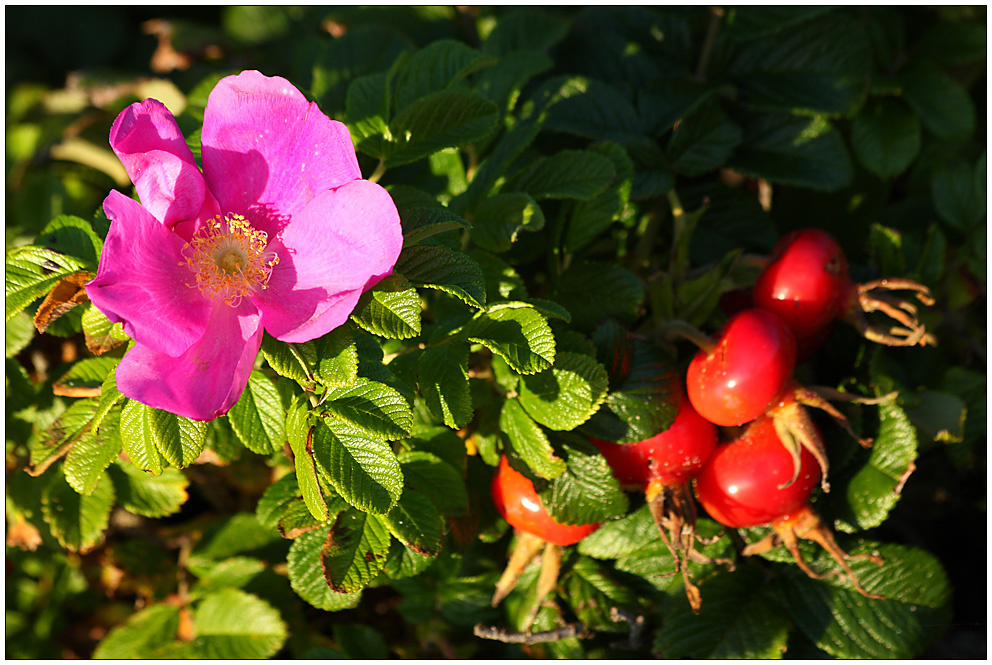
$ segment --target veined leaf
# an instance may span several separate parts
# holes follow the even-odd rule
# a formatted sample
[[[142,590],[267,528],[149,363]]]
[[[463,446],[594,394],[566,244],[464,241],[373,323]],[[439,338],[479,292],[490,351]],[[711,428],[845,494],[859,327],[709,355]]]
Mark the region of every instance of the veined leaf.
[[[63,547],[71,551],[86,552],[98,543],[109,522],[109,516],[115,500],[114,486],[111,481],[104,476],[89,495],[80,495],[73,490],[62,473],[52,473],[49,481],[42,490],[41,501],[42,514],[53,535]]]
[[[307,395],[301,395],[294,399],[287,410],[286,431],[294,458],[296,475],[303,498],[315,519],[324,522],[330,518],[328,508],[320,484],[314,454],[314,413],[310,410]]]
[[[313,453],[319,467],[334,489],[350,504],[364,511],[385,514],[394,506],[402,493],[403,483],[403,473],[395,454],[387,443],[358,431],[350,432],[343,428],[329,426],[318,422],[313,431]]]
[[[908,168],[920,150],[921,132],[919,118],[894,99],[881,98],[868,103],[854,120],[851,130],[851,141],[855,154],[859,160],[868,170],[882,178],[891,178]]]
[[[168,463],[159,450],[150,424],[150,409],[143,404],[129,399],[123,406],[121,418],[121,436],[124,449],[130,459],[138,468],[156,475],[161,474],[163,469]]]
[[[468,46],[464,42],[448,39],[443,39],[432,42],[412,55],[397,75],[394,88],[394,102],[397,109],[402,110],[424,97],[448,87],[476,71],[495,64],[497,60]]]
[[[389,133],[392,139],[386,146],[385,159],[391,167],[413,162],[446,148],[457,148],[484,139],[495,130],[500,111],[493,102],[480,94],[466,90],[454,88],[433,93],[419,98],[399,112],[389,125]]]
[[[406,279],[399,275],[392,275],[384,279],[372,289],[363,294],[350,318],[363,329],[373,334],[390,339],[406,339],[418,336],[421,331],[421,300],[419,294]]]
[[[382,383],[359,377],[352,387],[338,388],[327,391],[321,405],[320,417],[338,419],[344,421],[359,429],[386,440],[396,440],[409,435],[413,424],[413,415],[409,405],[400,392]]]
[[[329,531],[320,553],[320,562],[327,585],[337,593],[354,593],[359,591],[375,578],[384,566],[389,547],[389,532],[379,517],[351,508],[340,514]],[[322,534],[326,532],[322,529],[311,533]]]
[[[245,447],[259,455],[268,455],[282,448],[287,440],[286,431],[286,410],[281,397],[274,383],[262,372],[255,370],[250,374],[246,388],[237,402],[229,411],[228,418],[232,428]]]
[[[83,434],[67,455],[63,467],[67,482],[77,492],[84,495],[92,494],[104,472],[119,456],[123,447],[120,432],[120,411],[114,411],[107,420],[107,427],[94,434],[93,427]]]
[[[554,451],[546,435],[516,400],[510,399],[505,402],[502,408],[499,421],[500,430],[505,433],[513,450],[530,468],[538,476],[549,480],[564,474],[567,468],[565,461],[555,456]]]
[[[561,198],[589,200],[601,193],[612,181],[616,174],[613,163],[607,158],[595,152],[587,150],[563,150],[549,157],[539,158],[510,177],[506,187],[508,191],[525,192],[535,199],[552,198]]]
[[[9,251],[6,256],[5,267],[5,313],[8,320],[39,298],[44,297],[61,279],[86,268],[84,261],[43,247],[31,246],[22,246]]]
[[[433,453],[418,450],[402,452],[399,459],[403,472],[405,486],[423,494],[445,515],[455,516],[464,515],[468,510],[468,496],[464,481],[456,468]]]
[[[486,303],[485,284],[480,267],[468,256],[439,245],[430,246],[416,246],[404,249],[397,262],[395,270],[409,280],[418,285],[446,292],[457,297],[467,304],[482,310]]]
[[[194,462],[202,451],[205,444],[206,432],[206,423],[192,420],[158,409],[147,407],[147,423],[156,447],[163,457],[175,467],[183,468]]]
[[[206,595],[195,609],[193,619],[196,636],[193,642],[194,653],[202,659],[255,659],[272,657],[281,649],[287,638],[288,630],[278,611],[262,599],[238,589],[228,588]]]
[[[409,247],[420,244],[424,239],[446,231],[472,228],[471,224],[457,215],[444,208],[436,207],[416,207],[400,211],[401,221],[404,238],[404,247]]]
[[[109,374],[113,374],[119,358],[103,357],[101,358],[85,358],[77,362],[54,383],[53,390],[56,394],[72,397],[93,397],[100,388]]]
[[[939,68],[925,62],[915,63],[899,74],[897,81],[901,87],[902,97],[920,118],[924,127],[940,139],[951,140],[960,140],[968,137],[975,131],[975,108],[966,90],[949,75]]]
[[[325,543],[328,539],[328,529],[324,528],[309,532],[293,540],[287,558],[288,575],[292,589],[305,601],[316,608],[332,612],[356,607],[361,597],[361,592],[349,593],[340,593],[332,590],[325,579],[322,566],[318,563],[321,559]]]
[[[561,275],[552,292],[551,299],[563,306],[571,313],[573,326],[580,330],[590,330],[606,319],[615,318],[625,323],[631,323],[637,318],[644,299],[644,288],[637,277],[619,265],[586,261],[573,264]]]
[[[125,623],[114,627],[96,646],[93,653],[94,659],[139,659],[154,658],[162,648],[175,642],[179,627],[179,608],[173,605],[164,603],[149,606],[131,615]]]
[[[583,436],[569,435],[561,438],[568,459],[566,471],[552,480],[540,494],[542,503],[554,519],[564,524],[588,524],[605,521],[623,515],[627,509],[628,502],[605,458]]]
[[[484,200],[473,215],[473,229],[472,238],[473,242],[484,249],[497,253],[507,251],[516,240],[520,231],[538,231],[544,227],[545,219],[540,207],[527,193],[518,192],[496,194]]]
[[[421,554],[434,557],[438,555],[442,548],[444,536],[444,519],[426,495],[409,487],[404,490],[397,503],[381,520],[393,535],[406,546]]]
[[[175,469],[165,469],[161,475],[150,476],[133,465],[119,460],[110,466],[107,474],[115,489],[118,501],[122,507],[133,514],[151,518],[160,518],[177,513],[188,498],[187,488],[190,482],[185,475]]]
[[[29,444],[31,466],[29,473],[36,476],[41,474],[53,463],[66,454],[81,436],[90,428],[97,406],[96,400],[87,399],[74,402],[43,432],[37,433],[31,437]]]
[[[501,357],[517,372],[523,374],[532,374],[548,368],[553,364],[555,357],[555,343],[553,334],[545,318],[534,309],[526,308],[508,308],[477,314],[462,330],[460,334],[473,342],[479,343]]]
[[[584,355],[567,352],[559,352],[552,367],[539,373],[523,377],[517,399],[531,417],[538,422],[554,430],[571,430],[585,422],[595,413],[606,396],[608,381],[606,370],[594,359]]]
[[[256,509],[256,518],[261,525],[275,529],[290,503],[302,498],[302,494],[294,471],[290,472],[270,485],[259,500]]]
[[[447,426],[457,429],[467,424],[473,417],[472,401],[469,387],[468,364],[469,349],[467,344],[452,343],[429,348],[424,351],[417,360],[418,385],[428,407],[434,416],[442,419]]]

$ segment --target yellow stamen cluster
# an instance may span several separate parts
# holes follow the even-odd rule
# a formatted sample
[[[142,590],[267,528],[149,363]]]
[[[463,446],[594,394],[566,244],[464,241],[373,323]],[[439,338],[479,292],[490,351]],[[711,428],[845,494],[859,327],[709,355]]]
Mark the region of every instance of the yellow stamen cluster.
[[[195,284],[186,284],[197,288],[211,299],[222,298],[226,305],[237,306],[243,297],[250,295],[258,288],[265,289],[273,269],[280,260],[274,252],[266,252],[268,237],[266,232],[256,229],[241,215],[230,214],[210,220],[183,249],[184,262],[179,264],[189,266],[195,278]]]

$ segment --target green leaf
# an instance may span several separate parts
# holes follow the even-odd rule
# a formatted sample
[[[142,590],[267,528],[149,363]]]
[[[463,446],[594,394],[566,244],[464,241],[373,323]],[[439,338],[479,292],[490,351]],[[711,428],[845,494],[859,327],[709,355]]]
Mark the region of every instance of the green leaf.
[[[221,589],[238,589],[244,587],[255,579],[268,568],[265,562],[255,558],[247,557],[235,557],[219,562],[210,562],[206,567],[195,567],[194,573],[199,578],[190,592],[191,599],[198,600]]]
[[[884,596],[885,600],[866,599],[854,590],[839,568],[829,557],[823,556],[813,568],[829,573],[823,580],[813,580],[793,565],[780,566],[784,571],[781,598],[782,607],[801,632],[820,649],[837,658],[917,658],[941,634],[949,619],[950,586],[946,575],[937,559],[924,551],[892,544],[866,543],[850,552],[854,554],[875,552],[884,560],[883,566],[879,567],[864,559],[850,561],[851,567],[866,590]]]
[[[513,450],[528,466],[539,477],[551,480],[563,474],[567,468],[565,461],[555,456],[554,451],[546,435],[515,399],[505,401],[501,411],[499,422],[500,430],[506,435]]]
[[[237,402],[229,411],[228,418],[232,428],[245,447],[259,455],[269,455],[282,448],[287,440],[286,429],[286,411],[281,397],[274,383],[262,372],[255,370],[250,374],[246,388]]]
[[[541,501],[554,519],[564,524],[589,524],[604,521],[621,516],[626,512],[628,505],[627,499],[606,460],[595,447],[581,436],[573,435],[563,440],[562,448],[567,454],[567,470],[557,477],[540,493]]]
[[[532,143],[542,125],[534,119],[520,123],[497,140],[489,156],[480,166],[465,192],[451,201],[450,208],[458,214],[468,214],[477,210],[482,200],[489,196],[494,186],[502,179],[515,160]]]
[[[457,215],[444,208],[432,207],[416,207],[400,211],[404,240],[404,247],[409,247],[420,244],[425,239],[440,233],[452,230],[462,230],[472,228],[471,224]]]
[[[393,167],[413,162],[446,148],[458,148],[485,139],[495,130],[499,116],[499,110],[493,102],[480,94],[461,89],[448,89],[419,98],[396,115],[389,125],[388,131],[392,139],[387,145],[385,158],[388,164]]]
[[[632,218],[634,212],[630,206],[630,199],[635,173],[634,164],[624,149],[615,143],[599,143],[590,148],[609,158],[613,162],[617,175],[613,183],[597,197],[589,201],[577,201],[573,205],[566,229],[562,239],[562,252],[573,253],[593,241],[616,221]]]
[[[276,528],[291,503],[303,497],[294,471],[290,472],[273,483],[265,490],[256,507],[256,516],[258,523],[268,528]]]
[[[896,79],[902,90],[902,97],[920,118],[925,128],[941,139],[950,140],[961,140],[970,136],[975,130],[975,108],[966,90],[945,72],[933,65],[925,62],[919,62],[903,71]]]
[[[413,424],[413,415],[409,405],[400,392],[382,383],[359,377],[351,387],[328,390],[322,401],[320,414],[322,418],[340,419],[374,436],[389,440],[396,440],[409,435]]]
[[[549,157],[539,157],[510,177],[506,187],[508,191],[525,192],[535,199],[545,198],[590,200],[602,192],[612,181],[616,174],[612,161],[606,157],[590,150],[562,150]]]
[[[615,88],[601,81],[591,80],[584,83],[582,93],[571,95],[550,107],[546,130],[563,132],[591,139],[613,141],[623,145],[629,145],[644,140],[644,134],[638,114],[630,100]]]
[[[356,324],[368,332],[389,339],[406,339],[418,336],[421,332],[421,301],[419,295],[406,279],[399,275],[392,275],[383,279],[372,289],[363,294],[351,317]]]
[[[63,468],[67,481],[77,493],[91,495],[104,472],[119,456],[123,447],[119,429],[120,421],[120,414],[116,412],[107,419],[108,426],[95,434],[92,429],[86,432],[73,447],[66,457]]]
[[[104,419],[115,406],[122,402],[126,398],[117,390],[115,372],[111,372],[106,377],[103,382],[97,408],[93,419],[92,426],[94,430],[99,430]]]
[[[412,55],[396,77],[394,92],[395,108],[402,110],[424,97],[448,87],[480,69],[493,65],[497,60],[471,48],[463,42],[449,39],[443,39],[432,42]]]
[[[785,111],[804,109],[836,115],[847,114],[857,105],[870,67],[870,48],[866,33],[860,22],[840,13],[836,13],[827,18],[805,22],[792,29],[753,42],[734,54],[728,71],[741,88],[748,104],[760,108]]]
[[[397,33],[384,26],[373,24],[350,26],[344,34],[327,41],[321,40],[320,48],[313,62],[313,81],[310,87],[310,93],[318,102],[322,111],[332,117],[337,117],[337,111],[345,109],[348,86],[359,77],[387,70],[400,54],[410,48],[409,43]]]
[[[313,454],[319,467],[335,490],[350,504],[364,511],[382,514],[388,513],[400,498],[403,486],[403,473],[395,454],[386,442],[370,437],[358,431],[352,432],[339,428],[329,427],[323,423],[317,423],[313,433]]]
[[[258,597],[237,589],[222,589],[203,598],[194,611],[195,636],[192,646],[197,656],[207,659],[256,659],[272,657],[283,647],[288,635],[287,626],[276,609]]]
[[[673,603],[655,639],[654,649],[666,658],[775,659],[782,658],[787,646],[790,623],[765,591],[766,585],[759,569],[743,567],[731,574],[720,574],[703,581],[699,586],[703,601],[699,615],[694,614],[686,601]]]
[[[616,559],[636,552],[647,545],[658,540],[658,530],[646,504],[620,519],[606,522],[598,529],[578,543],[579,553],[599,559]]]
[[[354,608],[362,597],[360,592],[346,594],[332,591],[324,577],[321,561],[322,553],[329,534],[327,529],[320,529],[306,533],[292,541],[287,558],[287,565],[290,583],[293,591],[309,604],[319,609],[327,611],[336,611]]]
[[[361,590],[378,575],[385,563],[390,541],[389,531],[378,517],[353,509],[349,509],[340,514],[334,523],[321,550],[320,560],[327,586],[339,593],[354,593]],[[311,533],[324,534],[323,529]]]
[[[547,51],[567,36],[569,25],[565,20],[543,9],[529,7],[514,9],[502,16],[491,32],[487,35],[482,44],[482,51],[497,56],[507,56],[521,50]]]
[[[391,135],[388,125],[390,114],[390,88],[389,84],[391,73],[383,72],[360,77],[351,82],[346,92],[346,116],[348,120],[348,128],[353,138],[357,151],[380,159],[384,158],[388,150],[387,137]],[[404,59],[402,53],[394,63],[393,68]]]
[[[295,539],[301,535],[321,526],[326,523],[315,519],[306,503],[301,497],[287,504],[277,524],[278,531],[284,538]],[[347,503],[339,497],[333,497],[329,503],[329,516],[334,517],[347,508]]]
[[[136,401],[128,400],[123,407],[121,418],[121,436],[124,449],[132,463],[140,469],[150,472],[154,475],[161,474],[163,469],[168,463],[157,447],[150,423],[150,408]]]
[[[43,516],[53,535],[63,547],[71,551],[85,553],[97,545],[109,523],[109,516],[115,500],[114,485],[106,478],[101,479],[91,493],[85,496],[75,492],[62,473],[53,473],[42,490],[41,499],[41,508]]]
[[[85,269],[92,271],[96,270],[103,246],[103,241],[95,232],[90,222],[78,217],[67,215],[60,215],[47,224],[38,237],[36,242],[42,247],[49,249],[79,260]]]
[[[445,520],[425,494],[409,487],[404,490],[397,503],[382,520],[392,534],[404,545],[418,553],[433,557],[439,554],[443,546]]]
[[[629,626],[623,622],[615,622],[611,616],[611,608],[622,608],[630,611],[637,606],[637,595],[631,587],[616,579],[607,566],[594,560],[585,557],[578,558],[563,581],[563,595],[574,609],[579,619],[588,627],[598,631],[609,632],[626,632]]]
[[[582,428],[582,432],[600,439],[620,443],[631,443],[647,439],[667,429],[676,417],[681,386],[670,359],[659,347],[637,340],[630,345],[609,339],[607,326],[597,330],[594,338],[605,366],[610,369],[611,389],[601,409]]]
[[[297,478],[303,498],[315,519],[325,523],[330,517],[320,484],[314,454],[314,416],[309,407],[307,395],[300,395],[293,400],[287,411],[286,431],[293,455]]]
[[[523,377],[517,399],[531,417],[539,423],[553,430],[571,430],[583,423],[596,412],[606,396],[608,381],[606,370],[594,358],[576,353],[559,352],[552,367],[542,372]]]
[[[908,168],[919,152],[921,139],[920,123],[916,115],[911,112],[898,102],[889,98],[880,98],[871,102],[864,107],[853,122],[851,132],[851,142],[858,160],[870,171],[882,178],[890,178],[899,174]]]
[[[519,232],[524,230],[533,232],[541,230],[546,222],[540,207],[528,194],[518,192],[497,194],[486,199],[473,216],[473,226],[472,239],[474,243],[486,250],[497,253],[507,251],[516,242]]]
[[[847,502],[852,515],[838,524],[838,528],[851,532],[860,529],[874,528],[883,523],[900,498],[901,488],[906,479],[915,467],[914,463],[917,456],[917,441],[916,432],[905,413],[895,402],[889,401],[878,405],[879,430],[872,446],[870,456],[866,464],[851,478],[846,491]]]
[[[161,455],[173,466],[183,468],[194,462],[203,450],[206,436],[206,423],[173,414],[163,410],[147,407],[147,423],[154,443]]]
[[[122,507],[133,514],[151,518],[160,518],[177,513],[188,498],[187,488],[190,482],[185,475],[175,469],[165,469],[161,475],[151,476],[131,464],[119,460],[109,466],[108,475],[114,486],[118,501]]]
[[[131,615],[124,624],[116,626],[96,645],[93,654],[93,659],[144,659],[155,658],[158,652],[166,645],[171,645],[177,638],[179,626],[179,608],[169,604],[155,604],[147,607]]]
[[[474,77],[475,89],[494,102],[505,115],[514,109],[524,88],[534,77],[551,69],[554,65],[553,59],[543,53],[532,50],[515,51],[502,57],[497,64],[480,72]]]
[[[433,245],[431,246],[415,246],[403,250],[394,269],[416,285],[439,290],[454,295],[467,304],[482,310],[486,301],[484,280],[481,269],[476,262],[466,255],[443,246]]]
[[[590,330],[606,319],[614,318],[630,325],[638,317],[644,298],[644,289],[639,279],[629,271],[615,264],[584,261],[575,263],[562,273],[555,285],[550,298],[564,307],[571,313],[573,326],[579,330]]]
[[[34,301],[48,294],[60,280],[85,268],[85,263],[79,259],[45,248],[34,246],[22,246],[9,251],[6,256],[5,267],[5,311],[7,320],[23,310]]]
[[[935,169],[931,183],[931,189],[938,214],[945,221],[959,231],[970,234],[985,224],[987,212],[987,201],[985,185],[984,160],[973,169],[966,164],[958,162],[947,164],[942,164]]]
[[[505,360],[513,370],[521,374],[532,374],[548,368],[553,364],[555,357],[555,341],[549,325],[544,317],[532,308],[508,308],[478,314],[461,330],[461,335],[473,342],[478,342]]]
[[[278,534],[260,524],[254,514],[242,512],[213,522],[203,530],[203,535],[194,547],[190,560],[190,566],[204,565],[203,561],[220,561],[235,556],[256,553],[262,554],[272,543],[281,543],[282,540]]]
[[[727,34],[737,40],[748,41],[756,39],[780,32],[785,29],[831,10],[831,7],[807,6],[739,6],[729,10],[727,22]]]
[[[72,389],[93,388],[101,387],[108,375],[113,374],[120,358],[102,357],[100,358],[85,358],[77,362],[54,383],[66,394],[71,394]]]
[[[351,659],[387,660],[390,656],[390,651],[383,636],[372,627],[363,624],[353,623],[335,623],[332,627],[332,632],[334,639]]]
[[[38,435],[33,436],[29,442],[30,459],[33,475],[38,475],[51,464],[67,452],[90,427],[97,405],[96,400],[87,399],[74,402],[46,429]]]
[[[676,78],[672,79],[660,79],[637,91],[637,108],[646,136],[658,136],[673,128],[676,122],[692,113],[704,103],[719,92],[718,88],[691,79]]]
[[[667,156],[671,163],[672,170],[685,176],[697,176],[719,168],[725,164],[734,150],[742,141],[741,128],[725,114],[719,104],[714,102],[703,106],[686,117],[677,125],[667,146]]]
[[[307,390],[313,390],[317,382],[328,387],[347,386],[352,384],[357,376],[358,364],[357,350],[350,330],[344,325],[318,339],[301,343],[290,344],[278,341],[266,334],[263,338],[261,350],[270,367],[282,376],[296,381]]]
[[[807,118],[783,114],[762,114],[749,117],[742,124],[744,140],[728,165],[754,177],[766,179],[774,183],[799,186],[821,191],[835,191],[848,185],[853,175],[851,162],[842,138],[822,117]]]
[[[944,444],[957,443],[964,441],[965,422],[968,411],[966,402],[957,395],[945,392],[926,390],[913,395],[919,402],[914,407],[906,409],[906,414],[917,430],[918,436],[922,438],[924,443],[930,440]]]
[[[469,385],[468,367],[469,349],[467,344],[452,343],[428,348],[419,357],[417,361],[418,386],[431,413],[453,429],[458,429],[469,423],[474,415]]]
[[[19,313],[13,317],[6,320],[5,325],[5,357],[8,359],[15,357],[30,343],[36,331],[31,317],[23,313]]]
[[[405,486],[424,495],[443,513],[450,516],[459,516],[468,513],[468,496],[464,480],[455,467],[430,452],[416,450],[400,453],[399,458],[403,473]]]

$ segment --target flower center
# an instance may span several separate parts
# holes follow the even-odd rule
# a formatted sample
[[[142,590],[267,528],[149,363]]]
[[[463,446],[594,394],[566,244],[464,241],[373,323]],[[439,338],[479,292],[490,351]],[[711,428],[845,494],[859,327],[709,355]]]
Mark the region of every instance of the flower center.
[[[199,233],[183,249],[184,262],[194,274],[196,284],[186,284],[199,288],[201,292],[213,299],[222,298],[226,305],[237,306],[243,297],[251,295],[258,288],[265,289],[274,267],[280,261],[276,253],[266,251],[268,239],[267,233],[252,227],[242,215],[231,214],[217,217],[206,223]]]

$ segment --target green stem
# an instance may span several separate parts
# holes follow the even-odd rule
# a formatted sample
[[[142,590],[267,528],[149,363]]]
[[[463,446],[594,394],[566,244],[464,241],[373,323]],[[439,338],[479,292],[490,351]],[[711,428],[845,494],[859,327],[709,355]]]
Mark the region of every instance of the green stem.
[[[385,162],[382,158],[379,162],[373,173],[369,176],[368,181],[375,183],[379,181],[386,171],[386,167]]]
[[[708,65],[715,43],[721,22],[725,14],[724,10],[719,7],[710,7],[710,20],[694,78],[700,82],[705,81]]]

